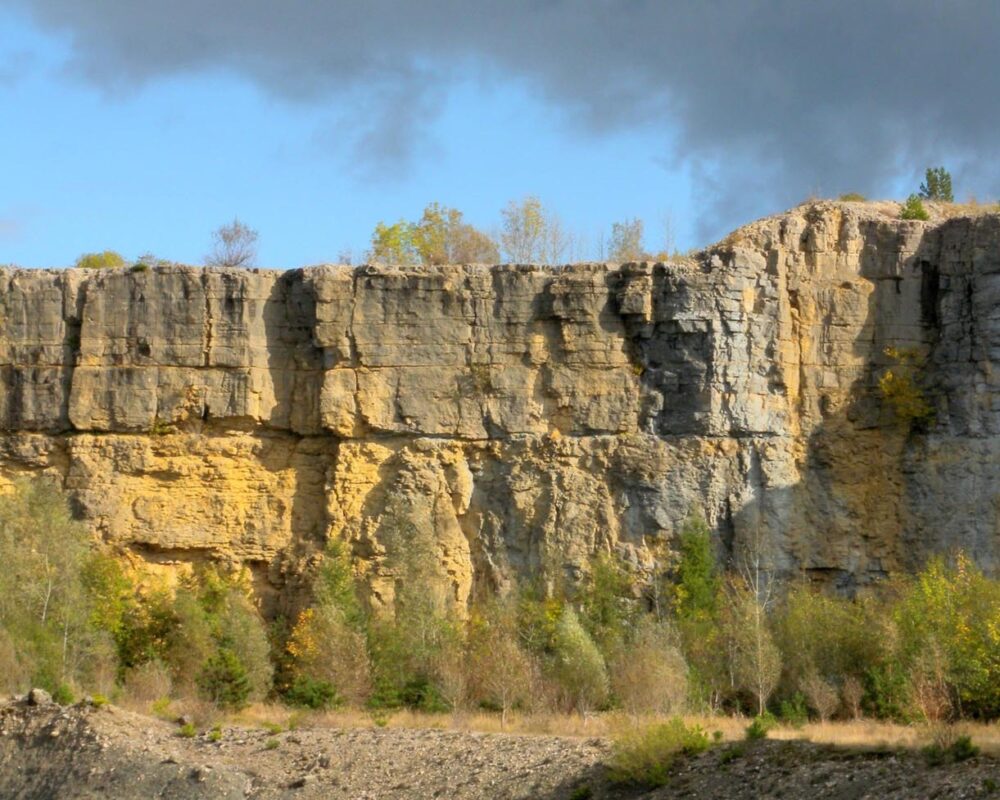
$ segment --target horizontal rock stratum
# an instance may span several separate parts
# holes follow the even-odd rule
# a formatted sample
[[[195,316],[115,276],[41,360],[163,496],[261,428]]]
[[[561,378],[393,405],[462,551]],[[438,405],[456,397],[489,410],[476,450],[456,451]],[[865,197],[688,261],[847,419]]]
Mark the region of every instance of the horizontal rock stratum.
[[[437,559],[436,577],[458,603],[530,576],[578,578],[596,553],[614,551],[645,571],[664,558],[683,518],[701,508],[718,537],[719,557],[736,563],[751,552],[775,575],[807,578],[849,592],[893,573],[917,569],[931,554],[962,549],[991,574],[1000,568],[1000,218],[992,214],[930,222],[901,221],[881,205],[816,203],[751,224],[704,252],[676,263],[571,266],[315,267],[285,272],[172,266],[132,270],[0,270],[0,475],[41,472],[57,475],[93,532],[154,572],[209,558],[245,564],[272,610],[295,596],[307,566],[330,536],[346,539],[374,603],[391,601],[393,586],[384,563],[387,536],[428,536]],[[921,427],[897,419],[879,396],[878,380],[893,363],[885,348],[902,349],[919,359],[919,386],[936,415]]]

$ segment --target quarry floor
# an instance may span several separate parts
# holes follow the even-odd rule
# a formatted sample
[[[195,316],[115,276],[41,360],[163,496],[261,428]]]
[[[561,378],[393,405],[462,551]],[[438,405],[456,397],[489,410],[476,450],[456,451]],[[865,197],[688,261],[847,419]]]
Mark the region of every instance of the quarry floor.
[[[604,765],[611,748],[606,739],[388,727],[342,728],[315,727],[273,732],[257,728],[224,726],[215,734],[203,731],[188,739],[178,735],[179,725],[110,706],[33,706],[17,699],[0,705],[0,798],[115,798],[119,800],[209,798],[349,798],[358,800],[432,798],[565,800],[701,798],[835,798],[842,800],[905,798],[1000,798],[1000,761],[993,755],[981,755],[958,764],[930,767],[917,750],[880,747],[837,746],[801,741],[771,739],[750,744],[726,742],[701,755],[678,762],[667,786],[654,790],[608,784]]]

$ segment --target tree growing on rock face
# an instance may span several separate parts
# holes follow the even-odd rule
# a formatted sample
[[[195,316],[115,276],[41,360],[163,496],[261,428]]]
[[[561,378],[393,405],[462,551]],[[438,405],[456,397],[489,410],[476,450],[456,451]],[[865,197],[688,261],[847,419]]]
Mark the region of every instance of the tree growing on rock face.
[[[250,267],[256,261],[258,232],[242,222],[238,218],[234,218],[231,224],[221,226],[213,232],[213,248],[211,253],[206,257],[205,262],[208,266],[231,267]]]
[[[925,181],[920,185],[919,198],[941,202],[955,202],[952,187],[952,179],[950,173],[943,167],[927,168],[925,175]]]

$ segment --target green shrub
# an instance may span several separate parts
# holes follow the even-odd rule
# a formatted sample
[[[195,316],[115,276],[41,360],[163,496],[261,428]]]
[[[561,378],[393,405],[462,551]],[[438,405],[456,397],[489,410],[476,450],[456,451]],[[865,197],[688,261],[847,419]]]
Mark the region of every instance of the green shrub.
[[[575,788],[571,793],[568,800],[590,800],[593,796],[593,790],[589,785],[584,784]]]
[[[613,782],[655,787],[664,785],[668,779],[670,770],[677,756],[699,754],[710,747],[709,738],[699,726],[687,727],[680,718],[674,718],[665,723],[630,730],[615,739],[609,765],[609,777]]]
[[[898,348],[888,347],[883,351],[895,364],[887,369],[878,380],[879,393],[883,401],[892,411],[894,416],[898,421],[909,424],[914,423],[925,426],[934,420],[935,412],[934,406],[928,401],[921,385],[921,378],[923,374],[924,359],[919,352],[912,348]]]
[[[280,733],[283,731],[283,727],[280,724],[271,722],[264,722],[261,727],[270,734],[275,735]]]
[[[904,220],[917,220],[924,221],[929,220],[930,216],[923,204],[919,196],[911,194],[901,208],[900,218]]]
[[[863,202],[867,200],[866,196],[862,194],[854,192],[851,192],[840,195],[839,200],[845,202]]]
[[[418,676],[408,681],[401,689],[399,695],[402,704],[407,707],[432,713],[442,713],[449,710],[448,704],[442,696],[439,687],[428,678],[423,676]]]
[[[635,579],[622,559],[602,553],[592,562],[589,578],[579,591],[575,604],[580,608],[580,622],[606,657],[620,649],[629,630],[633,627],[637,610],[633,590]]]
[[[979,747],[972,743],[971,737],[967,735],[963,735],[958,737],[951,748],[951,754],[954,761],[957,762],[965,761],[978,755],[980,751]]]
[[[189,722],[182,725],[178,730],[177,735],[183,738],[194,738],[197,734],[197,730],[194,724]]]
[[[938,766],[950,763],[956,763],[970,759],[978,755],[980,751],[979,747],[972,743],[971,738],[967,735],[963,735],[956,738],[949,745],[937,741],[923,748],[922,752],[929,766]]]
[[[951,714],[960,709],[965,716],[989,719],[1000,717],[1000,627],[997,623],[997,610],[1000,606],[1000,582],[986,577],[964,554],[959,553],[952,567],[939,558],[932,559],[921,573],[908,583],[894,609],[894,618],[900,635],[899,658],[918,701],[914,710],[926,718],[935,718],[934,709],[927,707],[927,700],[939,695],[946,703],[936,716]]]
[[[91,704],[96,708],[100,708],[109,704],[109,699],[105,695],[101,694],[96,694],[91,697]]]
[[[672,603],[677,616],[683,620],[711,619],[718,612],[718,597],[721,584],[717,573],[715,550],[708,525],[700,514],[693,512],[686,519],[679,533],[679,556],[674,584],[672,588]]]
[[[209,741],[213,742],[217,742],[221,741],[222,737],[222,732],[220,728],[216,727],[209,732],[207,737]]]
[[[203,696],[221,708],[237,710],[246,707],[251,691],[251,684],[245,668],[233,651],[228,648],[222,648],[206,662],[197,677],[197,685]]]
[[[58,684],[52,694],[52,699],[57,703],[61,705],[71,705],[75,700],[75,696],[70,686],[67,683],[63,682]]]
[[[745,731],[747,740],[753,741],[767,738],[769,732],[777,726],[777,721],[773,714],[769,712],[765,712],[754,718]]]
[[[390,710],[402,708],[404,704],[401,698],[399,689],[390,681],[380,678],[375,683],[371,694],[368,699],[366,704],[369,709],[376,710]]]
[[[327,681],[300,675],[293,682],[283,695],[285,702],[293,706],[302,707],[317,710],[327,709],[340,704],[340,699],[334,686]]]
[[[552,673],[559,686],[566,708],[582,712],[602,707],[609,697],[609,679],[604,659],[599,649],[582,625],[572,607],[567,606],[563,610],[557,626],[554,659]]]
[[[76,268],[89,269],[112,269],[122,267],[126,265],[125,259],[118,253],[114,251],[107,250],[102,252],[86,253],[80,256],[75,263]]]
[[[724,765],[744,756],[746,752],[746,745],[741,743],[737,743],[725,749],[720,755],[719,760],[720,765]]]
[[[280,748],[280,741],[276,738],[269,738],[265,743],[265,749],[270,750],[274,750]]]
[[[168,697],[161,697],[152,703],[151,708],[151,712],[153,715],[162,719],[166,719],[171,716],[170,707],[172,700]]]
[[[808,721],[808,712],[805,699],[801,692],[796,692],[789,700],[785,700],[780,703],[779,711],[779,715],[782,721],[796,728],[804,726]]]

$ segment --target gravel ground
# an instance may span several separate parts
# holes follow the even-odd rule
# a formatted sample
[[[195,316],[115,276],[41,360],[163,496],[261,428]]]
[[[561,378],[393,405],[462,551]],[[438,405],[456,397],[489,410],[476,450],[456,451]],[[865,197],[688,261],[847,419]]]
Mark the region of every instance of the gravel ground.
[[[840,800],[907,798],[1000,798],[1000,761],[982,756],[956,765],[929,768],[918,753],[848,751],[804,742],[765,741],[749,745],[725,745],[677,764],[669,784],[656,790],[608,785],[604,776],[609,747],[604,740],[405,729],[307,729],[275,734],[243,728],[223,728],[214,742],[207,733],[183,739],[177,725],[107,706],[98,708],[85,704],[63,707],[42,700],[39,706],[21,700],[0,705],[0,798],[114,798],[118,800],[157,798],[348,798],[355,800],[437,798],[563,800],[702,798],[836,798]]]

